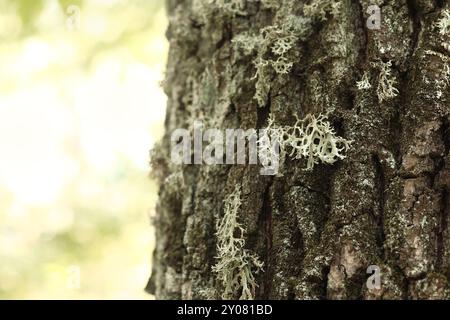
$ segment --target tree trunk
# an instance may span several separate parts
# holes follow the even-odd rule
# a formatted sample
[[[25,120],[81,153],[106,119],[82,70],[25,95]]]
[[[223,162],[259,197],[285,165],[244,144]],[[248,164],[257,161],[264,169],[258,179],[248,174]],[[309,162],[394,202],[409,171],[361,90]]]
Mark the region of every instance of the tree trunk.
[[[445,0],[306,0],[167,0],[170,24],[167,34],[171,46],[164,88],[168,96],[165,137],[152,154],[153,169],[161,184],[155,221],[157,242],[148,290],[161,299],[257,298],[262,299],[425,299],[450,297],[450,232],[448,228],[450,175],[449,133],[450,101],[450,35],[445,25],[450,3]],[[307,161],[287,155],[277,175],[260,175],[261,165],[177,165],[171,162],[171,133],[177,128],[191,128],[194,120],[202,121],[208,128],[266,128],[270,116],[278,126],[291,126],[308,115],[325,115],[338,136],[352,142],[343,159],[331,164],[318,163],[310,170],[305,170]],[[222,281],[216,267],[220,259],[218,252],[218,227],[226,213],[227,197],[235,193],[237,185],[240,189],[237,219],[245,230],[239,236],[245,241],[245,251],[264,263],[261,271],[254,264],[248,268],[255,277],[256,288],[250,287],[251,295],[243,296],[242,277],[232,284]],[[372,14],[367,8],[374,3],[381,8],[381,29],[368,28],[367,22]],[[368,268],[373,264],[380,269],[381,286],[367,286]],[[275,47],[281,37],[289,43],[279,51]],[[232,285],[233,293],[224,295],[226,285]],[[242,271],[237,267],[231,271],[232,276]],[[277,60],[285,70],[277,70]]]

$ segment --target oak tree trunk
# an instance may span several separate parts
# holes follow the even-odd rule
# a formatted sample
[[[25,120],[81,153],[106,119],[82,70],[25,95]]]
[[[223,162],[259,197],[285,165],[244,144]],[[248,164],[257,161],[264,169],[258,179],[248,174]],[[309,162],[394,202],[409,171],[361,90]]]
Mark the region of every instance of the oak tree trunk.
[[[255,298],[282,299],[425,299],[450,297],[450,232],[448,225],[450,202],[450,140],[449,127],[450,107],[449,34],[436,25],[450,7],[446,0],[342,0],[335,10],[332,0],[242,0],[235,1],[167,0],[170,23],[167,35],[171,45],[165,83],[168,104],[164,139],[154,152],[152,162],[160,183],[159,202],[155,221],[157,241],[148,289],[159,299],[197,299],[220,298],[223,287],[212,268],[217,262],[216,222],[224,216],[224,199],[239,185],[242,191],[238,220],[246,227],[245,247],[255,253],[264,264],[264,270],[256,275]],[[344,159],[332,165],[318,164],[310,171],[305,170],[306,160],[287,157],[277,176],[262,176],[258,165],[174,165],[170,159],[170,134],[177,128],[190,128],[194,120],[202,121],[212,128],[264,128],[270,115],[281,125],[291,125],[308,114],[326,114],[337,135],[353,141]],[[296,25],[292,30],[296,40],[287,57],[293,64],[287,75],[268,70],[268,92],[262,107],[255,98],[255,62],[261,49],[261,30],[267,27],[281,30],[286,27],[287,20]],[[381,7],[381,30],[367,28],[368,7],[373,4]],[[371,264],[380,268],[381,288],[367,288],[367,269]],[[357,84],[365,76],[371,88],[358,89]],[[382,96],[390,85],[395,94]],[[315,17],[304,7],[317,8]],[[265,57],[275,59],[269,49]]]

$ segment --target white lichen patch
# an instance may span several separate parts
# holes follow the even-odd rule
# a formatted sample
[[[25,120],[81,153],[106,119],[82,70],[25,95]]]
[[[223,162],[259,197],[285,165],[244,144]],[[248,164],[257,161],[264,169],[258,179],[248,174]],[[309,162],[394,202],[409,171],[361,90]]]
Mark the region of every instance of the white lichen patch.
[[[213,267],[213,271],[217,274],[217,278],[223,286],[223,291],[221,297],[224,299],[233,299],[250,300],[255,298],[255,290],[257,286],[255,276],[263,267],[263,262],[261,262],[256,254],[245,248],[245,237],[246,231],[243,225],[238,222],[238,215],[241,205],[241,191],[240,186],[236,186],[235,190],[224,200],[224,214],[223,218],[218,220],[217,225],[217,262]]]

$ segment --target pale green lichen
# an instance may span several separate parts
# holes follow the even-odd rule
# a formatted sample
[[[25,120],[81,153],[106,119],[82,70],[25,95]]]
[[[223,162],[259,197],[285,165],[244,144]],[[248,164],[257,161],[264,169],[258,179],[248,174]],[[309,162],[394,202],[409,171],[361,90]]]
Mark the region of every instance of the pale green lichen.
[[[262,39],[261,36],[250,35],[248,32],[242,32],[244,33],[239,34],[232,39],[231,41],[233,45],[234,50],[239,51],[240,51],[246,56],[253,54],[257,49]]]
[[[268,72],[269,72],[268,68],[269,62],[259,57],[253,62],[256,69],[255,75],[253,79],[256,79],[255,86],[255,93],[254,98],[257,102],[260,107],[264,106],[267,100],[270,89],[270,80]]]
[[[256,79],[255,88],[255,93],[254,98],[257,102],[259,107],[263,107],[267,100],[270,89],[270,77],[269,79],[270,70],[269,66],[271,66],[276,73],[280,75],[285,75],[289,73],[294,63],[294,62],[289,59],[288,54],[293,47],[298,38],[293,32],[282,27],[274,26],[269,26],[261,30],[260,43],[258,50],[258,54],[254,62],[256,69],[256,73],[254,79]]]
[[[217,262],[213,267],[213,271],[217,274],[217,278],[220,282],[223,288],[222,299],[234,299],[249,300],[254,299],[257,285],[255,275],[262,270],[263,264],[256,254],[245,248],[245,237],[246,231],[243,225],[238,222],[238,215],[241,205],[241,191],[240,186],[236,186],[235,190],[224,199],[224,215],[217,223]]]
[[[339,14],[341,5],[340,1],[334,0],[314,0],[310,3],[304,5],[303,10],[305,16],[310,17],[317,20],[323,21],[327,21],[327,15],[330,14],[333,16],[337,16]]]
[[[442,35],[445,35],[449,33],[450,31],[450,11],[446,9],[442,11],[441,18],[436,22],[435,26],[439,29],[439,33]]]
[[[254,97],[257,102],[259,107],[263,107],[266,103],[271,86],[269,78],[270,65],[277,75],[287,75],[291,70],[295,61],[290,53],[296,42],[300,40],[304,40],[312,34],[313,21],[322,21],[326,20],[328,15],[337,16],[340,11],[340,2],[335,0],[317,0],[303,6],[304,16],[297,16],[283,11],[282,18],[276,17],[276,22],[273,26],[266,27],[261,30],[261,37],[255,38],[260,43],[257,49],[258,55],[254,62],[257,70],[255,77],[257,80],[255,84],[256,93]],[[250,40],[248,45],[243,47],[253,48],[246,51],[250,53],[253,49],[254,40]],[[277,1],[264,1],[266,4],[277,5]],[[289,7],[288,4],[285,9]]]
[[[293,62],[290,62],[287,57],[281,56],[275,61],[272,60],[271,62],[273,69],[274,67],[275,72],[281,75],[285,75],[289,73],[290,72],[293,65]]]
[[[447,85],[450,85],[450,64],[448,63],[446,63],[444,67],[443,72],[445,76],[445,81]]]
[[[361,80],[356,82],[356,87],[357,85],[358,90],[366,90],[371,88],[372,86],[369,79],[369,75],[368,72],[364,72],[363,76],[362,76]]]
[[[275,25],[273,26],[266,27],[261,30],[262,40],[259,55],[261,57],[265,56],[269,51],[278,58],[287,58],[286,56],[293,47],[298,38],[292,31],[280,26]]]
[[[377,95],[380,103],[398,96],[399,92],[396,87],[397,81],[391,70],[392,66],[392,61],[383,62],[381,60],[376,62],[372,62],[371,65],[379,70],[379,74],[377,90]]]
[[[325,115],[320,115],[316,118],[313,114],[308,114],[304,119],[298,120],[293,127],[286,128],[287,135],[284,142],[291,150],[290,156],[298,159],[303,158],[307,159],[307,166],[306,170],[312,170],[315,164],[320,162],[328,164],[333,164],[337,161],[345,158],[344,152],[348,150],[352,142],[336,135],[335,130],[332,128]]]
[[[268,123],[266,127],[260,131],[259,139],[257,140],[257,144],[258,156],[260,161],[264,168],[270,169],[271,167],[273,170],[275,165],[277,173],[278,175],[278,168],[279,164],[284,162],[285,152],[283,146],[283,142],[285,134],[283,127],[277,126],[276,127],[274,119],[271,114],[268,119]],[[277,164],[273,163],[274,159],[279,161]]]
[[[450,61],[450,57],[447,56],[439,52],[432,50],[426,50],[425,53],[426,55],[430,55],[439,57],[439,58],[443,60],[441,61],[448,62]]]
[[[263,8],[268,9],[275,9],[279,8],[280,4],[280,1],[278,0],[260,0],[263,7]]]
[[[199,290],[199,295],[203,298],[201,299],[210,300],[216,300],[218,296],[217,294],[217,290],[216,289],[212,287],[207,287],[209,288],[204,288]]]
[[[435,94],[436,98],[439,99],[443,97],[448,90],[448,88],[450,85],[450,58],[442,53],[431,50],[426,50],[425,53],[427,55],[435,56],[441,59],[441,61],[443,64],[443,68],[439,68],[438,76],[434,80],[436,89]]]
[[[290,34],[286,35],[275,40],[275,41],[272,47],[272,52],[276,55],[283,56],[292,48],[294,44],[297,39],[294,35]],[[276,32],[279,34],[282,32]]]
[[[216,10],[223,13],[223,15],[234,17],[235,16],[246,16],[247,14],[246,10],[247,4],[247,0],[192,0],[192,7],[195,15],[199,18],[201,22],[206,23],[209,19],[208,17]]]
[[[307,39],[311,35],[313,31],[313,19],[309,17],[302,16],[298,16],[293,14],[287,14],[283,15],[282,23],[284,30],[288,30],[294,34],[299,40],[303,41]]]
[[[268,161],[273,158],[274,154],[273,141],[279,142],[279,151],[280,159],[282,164],[284,156],[290,151],[289,156],[295,159],[306,159],[307,163],[306,170],[312,170],[317,163],[333,164],[338,161],[347,158],[344,154],[350,147],[352,142],[336,135],[336,133],[329,122],[326,116],[321,114],[317,117],[309,113],[305,118],[297,120],[294,126],[279,126],[275,125],[274,119],[269,117],[268,125],[264,130],[264,136],[269,136],[272,143],[268,144],[266,139],[260,139],[258,142],[258,152],[260,159]]]
[[[210,3],[217,6],[218,8],[223,10],[229,14],[233,16],[238,15],[245,15],[247,14],[245,10],[246,8],[246,0],[210,0]]]

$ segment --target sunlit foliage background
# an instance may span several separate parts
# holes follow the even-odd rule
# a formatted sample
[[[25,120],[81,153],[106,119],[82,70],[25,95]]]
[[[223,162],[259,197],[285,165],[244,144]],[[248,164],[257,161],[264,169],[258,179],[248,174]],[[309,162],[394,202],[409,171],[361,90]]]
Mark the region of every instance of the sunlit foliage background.
[[[164,34],[167,23],[162,0],[0,0],[0,298],[69,298],[150,298],[143,290],[150,272],[153,241],[150,221],[156,197],[156,187],[148,177],[148,151],[161,134],[165,108],[165,97],[159,84],[163,77],[167,48]],[[73,27],[73,11],[67,10],[73,5],[80,9],[78,24]]]

